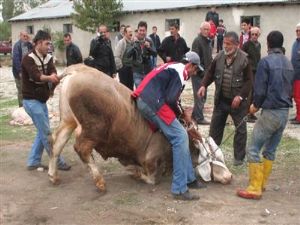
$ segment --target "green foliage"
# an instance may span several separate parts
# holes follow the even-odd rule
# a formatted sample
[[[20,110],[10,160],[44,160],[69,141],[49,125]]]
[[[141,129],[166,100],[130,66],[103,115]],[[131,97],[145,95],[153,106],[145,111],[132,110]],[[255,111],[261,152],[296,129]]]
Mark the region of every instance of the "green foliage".
[[[72,17],[75,21],[75,25],[79,28],[83,30],[95,33],[95,29],[101,24],[104,24],[111,28],[114,24],[114,22],[118,19],[121,14],[121,11],[123,7],[123,4],[121,0],[74,0],[74,7],[75,13],[72,14]]]
[[[6,21],[2,21],[1,23],[0,21],[0,41],[5,41],[6,39],[6,41],[11,39],[11,24]]]
[[[2,17],[4,21],[6,21],[13,17],[14,15],[14,1],[10,0],[3,0],[2,3]]]
[[[58,32],[58,31],[52,34],[51,35],[53,41],[52,41],[55,48],[61,51],[63,51],[65,48],[64,42],[63,38],[64,36],[63,32]]]

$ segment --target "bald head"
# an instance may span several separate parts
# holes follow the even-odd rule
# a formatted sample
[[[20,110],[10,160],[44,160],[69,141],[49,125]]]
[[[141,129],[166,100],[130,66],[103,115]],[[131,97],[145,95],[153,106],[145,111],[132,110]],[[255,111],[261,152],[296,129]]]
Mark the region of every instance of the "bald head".
[[[29,40],[29,36],[27,32],[25,31],[21,31],[20,34],[20,40],[23,41],[28,41]]]
[[[211,27],[209,22],[202,22],[200,26],[200,34],[205,37],[208,37]]]

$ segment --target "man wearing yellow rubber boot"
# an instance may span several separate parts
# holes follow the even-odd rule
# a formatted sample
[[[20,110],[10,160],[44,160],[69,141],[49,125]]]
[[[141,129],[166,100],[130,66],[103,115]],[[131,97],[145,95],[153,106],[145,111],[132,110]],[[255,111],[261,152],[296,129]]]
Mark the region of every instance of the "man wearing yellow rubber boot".
[[[236,194],[240,197],[250,199],[260,199],[265,188],[267,181],[272,169],[272,164],[275,158],[276,149],[280,141],[288,119],[289,107],[292,107],[292,85],[294,77],[293,68],[289,60],[282,54],[283,37],[282,33],[278,31],[272,31],[267,35],[268,52],[268,56],[264,57],[258,64],[254,85],[253,102],[249,109],[250,113],[256,113],[260,107],[262,109],[261,114],[254,127],[251,142],[247,152],[247,156],[249,164],[249,186],[244,190],[239,190]],[[262,163],[260,157],[260,152],[263,146],[264,148],[262,153],[263,157]]]

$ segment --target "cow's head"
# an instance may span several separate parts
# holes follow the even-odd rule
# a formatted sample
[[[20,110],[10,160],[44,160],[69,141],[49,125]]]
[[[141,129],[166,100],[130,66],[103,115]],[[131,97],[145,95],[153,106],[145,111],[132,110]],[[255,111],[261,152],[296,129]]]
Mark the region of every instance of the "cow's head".
[[[181,119],[182,124],[186,129],[189,137],[190,149],[191,156],[192,162],[197,174],[205,181],[210,181],[212,180],[223,184],[227,184],[231,182],[232,178],[232,174],[227,167],[225,163],[223,154],[220,148],[216,145],[214,141],[211,137],[204,139],[198,130],[196,125],[191,118],[191,110],[187,109]]]

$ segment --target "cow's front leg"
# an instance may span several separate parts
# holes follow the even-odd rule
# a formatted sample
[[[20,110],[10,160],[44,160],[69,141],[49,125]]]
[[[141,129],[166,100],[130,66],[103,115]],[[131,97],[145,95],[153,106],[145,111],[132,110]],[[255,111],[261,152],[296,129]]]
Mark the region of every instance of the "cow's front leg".
[[[48,173],[50,181],[54,184],[59,184],[60,182],[57,171],[57,162],[58,158],[62,151],[65,145],[76,127],[76,125],[73,121],[73,123],[67,123],[61,122],[61,123],[55,133],[51,136],[49,141],[51,150],[50,149],[51,155],[50,153],[49,168]]]
[[[75,151],[76,151],[83,162],[86,163],[92,176],[96,186],[101,192],[105,192],[106,191],[106,187],[104,179],[102,175],[99,171],[92,156],[92,151],[94,147],[94,143],[92,141],[84,140],[83,140],[79,137],[77,140],[76,144],[74,146]]]

